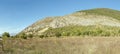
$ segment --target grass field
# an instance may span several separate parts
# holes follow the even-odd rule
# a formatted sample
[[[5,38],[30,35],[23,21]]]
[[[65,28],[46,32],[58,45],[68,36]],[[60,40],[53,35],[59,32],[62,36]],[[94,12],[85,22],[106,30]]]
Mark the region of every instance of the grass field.
[[[73,36],[75,37],[66,37],[56,38],[54,37],[41,39],[41,38],[24,39],[19,39],[19,38],[17,39],[9,38],[5,40],[3,40],[4,51],[3,49],[3,52],[1,47],[0,52],[0,54],[119,54],[120,52],[120,37],[79,37],[75,36],[77,37]]]

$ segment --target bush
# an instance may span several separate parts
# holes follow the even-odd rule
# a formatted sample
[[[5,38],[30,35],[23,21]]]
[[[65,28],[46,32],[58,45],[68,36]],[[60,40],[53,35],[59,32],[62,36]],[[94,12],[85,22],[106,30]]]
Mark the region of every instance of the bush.
[[[22,33],[18,35],[20,38],[27,39],[27,35],[24,33]]]
[[[28,35],[29,38],[33,38],[33,35],[31,34]]]
[[[10,34],[8,32],[4,32],[2,35],[2,37],[10,37]]]
[[[41,38],[46,37],[43,35],[38,36]]]
[[[58,32],[56,33],[55,34],[56,37],[60,37],[61,35],[62,34]]]
[[[105,32],[101,35],[104,36],[111,36],[110,32]]]
[[[90,31],[84,31],[83,30],[82,35],[89,35],[90,33]]]
[[[26,39],[27,39],[27,36],[21,36],[21,38]]]

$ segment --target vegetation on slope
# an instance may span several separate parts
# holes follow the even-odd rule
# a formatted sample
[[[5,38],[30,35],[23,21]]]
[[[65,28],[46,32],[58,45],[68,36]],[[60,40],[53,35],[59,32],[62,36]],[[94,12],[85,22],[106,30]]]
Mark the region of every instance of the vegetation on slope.
[[[49,37],[58,36],[56,37],[63,36],[119,36],[120,34],[120,28],[119,27],[115,27],[103,26],[65,26],[67,27],[56,28],[52,29],[54,28],[51,28],[45,32],[44,31],[44,35],[43,33],[44,37]]]
[[[68,26],[72,24],[73,25],[84,25],[82,26],[87,25],[96,25],[98,24],[112,26],[120,26],[120,11],[115,10],[106,8],[95,8],[97,9],[93,9],[78,11],[76,14],[76,12],[72,14],[64,16],[58,17],[60,16],[56,17],[47,17],[46,19],[40,20],[28,27],[24,30],[20,33],[22,33],[22,32],[26,34],[38,35],[42,33],[43,32],[39,32],[43,29],[48,27],[57,28],[58,30],[58,27]],[[59,32],[57,33],[59,34],[54,34],[57,32],[53,33],[52,32],[54,31],[49,30],[49,32],[48,31],[44,34],[42,35],[47,36],[47,33],[52,33],[51,36],[52,35],[56,35],[60,36],[63,35],[64,32],[63,33]],[[65,31],[65,32],[70,33],[69,36],[75,35],[77,34],[72,34],[72,32]],[[80,33],[85,33],[83,32],[85,31],[80,31]],[[86,28],[87,27],[83,28],[83,30]],[[57,29],[52,29],[55,30]],[[64,28],[62,29],[64,30]],[[59,31],[61,31],[60,29]],[[92,33],[94,33],[93,31]]]
[[[82,36],[80,37],[89,36],[94,36],[92,37],[99,36],[113,36],[111,37],[116,36],[120,36],[120,27],[114,27],[110,26],[112,27],[108,26],[97,25],[91,26],[79,26],[75,25],[77,26],[68,26],[57,28],[50,28],[43,33],[41,34],[43,35],[36,35],[30,34],[28,35],[24,33],[22,33],[16,36],[16,37],[25,39],[30,38],[37,37],[42,38],[51,37],[55,37],[68,36]]]
[[[93,14],[106,16],[112,17],[118,20],[120,20],[120,11],[107,8],[95,8],[97,9],[92,9],[79,11],[77,12],[84,12],[89,15],[89,14]]]

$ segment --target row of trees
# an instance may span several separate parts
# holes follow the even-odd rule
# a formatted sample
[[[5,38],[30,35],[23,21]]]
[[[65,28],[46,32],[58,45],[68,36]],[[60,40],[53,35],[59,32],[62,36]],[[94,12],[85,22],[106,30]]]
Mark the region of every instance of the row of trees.
[[[1,35],[3,36],[0,36],[0,38],[21,38],[25,39],[29,38],[33,38],[33,35],[31,34],[27,35],[24,33],[19,34],[19,35],[12,36],[8,33],[10,32],[5,32]]]
[[[0,36],[0,38],[22,38],[22,39],[28,39],[28,38],[39,37],[39,38],[44,38],[45,36],[44,35],[33,35],[33,34],[25,34],[25,33],[21,33],[14,36],[12,36],[9,34],[9,32],[5,32]],[[47,37],[47,36],[46,37]]]

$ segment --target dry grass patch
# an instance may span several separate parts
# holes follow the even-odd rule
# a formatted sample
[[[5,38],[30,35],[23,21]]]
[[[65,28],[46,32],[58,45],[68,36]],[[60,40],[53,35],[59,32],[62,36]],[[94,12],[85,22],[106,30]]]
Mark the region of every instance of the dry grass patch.
[[[26,39],[27,40],[23,39],[9,39],[5,40],[4,46],[5,50],[5,54],[119,54],[120,52],[120,37],[64,37],[58,38],[52,37],[50,38],[46,38],[42,39],[38,38]]]

